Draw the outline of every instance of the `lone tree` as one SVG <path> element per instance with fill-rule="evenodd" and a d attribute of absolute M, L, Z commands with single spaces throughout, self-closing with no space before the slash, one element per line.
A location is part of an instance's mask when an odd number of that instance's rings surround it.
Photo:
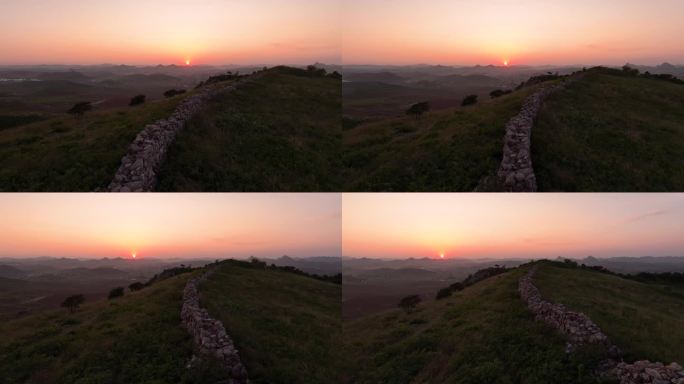
<path fill-rule="evenodd" d="M 72 114 L 80 118 L 87 112 L 93 109 L 91 102 L 80 102 L 76 104 L 71 108 L 71 109 L 67 111 L 67 113 Z"/>
<path fill-rule="evenodd" d="M 136 282 L 129 285 L 129 289 L 132 291 L 138 291 L 144 288 L 145 286 L 144 284 L 139 282 Z"/>
<path fill-rule="evenodd" d="M 406 114 L 415 116 L 417 119 L 421 117 L 424 113 L 430 110 L 430 106 L 429 102 L 422 102 L 412 105 L 406 112 Z"/>
<path fill-rule="evenodd" d="M 476 104 L 478 99 L 478 96 L 476 95 L 470 95 L 466 97 L 465 97 L 462 102 L 462 106 L 466 106 Z"/>
<path fill-rule="evenodd" d="M 130 102 L 129 104 L 130 106 L 134 106 L 142 104 L 145 102 L 146 96 L 144 95 L 138 95 L 134 97 L 133 97 Z"/>
<path fill-rule="evenodd" d="M 181 89 L 175 90 L 177 89 L 172 89 L 165 92 L 164 91 L 164 95 L 166 98 L 170 98 L 175 96 L 178 95 L 186 93 L 186 91 L 185 89 Z"/>
<path fill-rule="evenodd" d="M 84 296 L 81 294 L 76 294 L 78 295 L 73 295 L 68 297 L 62 302 L 61 306 L 66 308 L 70 310 L 69 311 L 73 313 L 85 300 Z"/>
<path fill-rule="evenodd" d="M 123 296 L 124 294 L 124 288 L 122 287 L 116 287 L 118 288 L 114 288 L 109 292 L 108 299 L 112 299 Z"/>
<path fill-rule="evenodd" d="M 421 301 L 420 297 L 417 295 L 412 295 L 402 298 L 398 305 L 401 308 L 407 313 L 409 313 L 413 312 L 415 308 Z"/>

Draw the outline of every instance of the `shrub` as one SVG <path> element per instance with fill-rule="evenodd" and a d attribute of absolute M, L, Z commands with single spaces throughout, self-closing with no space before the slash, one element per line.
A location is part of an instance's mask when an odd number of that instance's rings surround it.
<path fill-rule="evenodd" d="M 462 102 L 462 106 L 464 106 L 473 105 L 477 103 L 478 97 L 477 95 L 470 95 L 466 97 L 465 97 Z"/>
<path fill-rule="evenodd" d="M 414 311 L 416 306 L 421 302 L 421 298 L 417 295 L 412 295 L 402 298 L 398 304 L 398 306 L 401 308 L 407 313 L 410 313 Z"/>
<path fill-rule="evenodd" d="M 335 79 L 340 80 L 343 78 L 342 74 L 336 71 L 332 72 L 333 73 L 328 74 L 328 77 Z"/>
<path fill-rule="evenodd" d="M 630 76 L 638 76 L 640 72 L 639 71 L 638 69 L 631 68 L 630 66 L 626 65 L 622 67 L 622 69 L 625 75 Z"/>
<path fill-rule="evenodd" d="M 84 296 L 81 294 L 76 294 L 78 295 L 73 295 L 68 297 L 62 302 L 61 306 L 69 309 L 70 312 L 74 312 L 85 300 Z"/>
<path fill-rule="evenodd" d="M 87 112 L 93 109 L 91 102 L 80 102 L 76 104 L 71 108 L 71 109 L 67 111 L 67 113 L 75 115 L 80 118 L 81 117 Z"/>
<path fill-rule="evenodd" d="M 145 102 L 146 96 L 144 95 L 137 95 L 132 98 L 129 104 L 130 106 L 134 106 L 142 104 Z"/>
<path fill-rule="evenodd" d="M 166 98 L 170 98 L 175 96 L 178 95 L 186 93 L 186 90 L 184 89 L 175 90 L 177 89 L 172 89 L 165 92 L 164 91 L 164 95 Z"/>
<path fill-rule="evenodd" d="M 501 89 L 493 91 L 489 94 L 492 99 L 500 97 L 504 95 L 510 94 L 513 91 L 509 90 L 499 90 Z"/>
<path fill-rule="evenodd" d="M 129 285 L 129 289 L 132 291 L 138 291 L 144 288 L 145 286 L 145 285 L 139 282 L 136 282 Z"/>
<path fill-rule="evenodd" d="M 437 301 L 438 300 L 446 298 L 452 295 L 452 290 L 448 287 L 447 287 L 439 290 L 436 296 Z"/>
<path fill-rule="evenodd" d="M 421 117 L 424 113 L 429 111 L 430 110 L 430 106 L 429 102 L 421 102 L 413 105 L 407 109 L 406 114 L 415 116 L 417 118 Z"/>
<path fill-rule="evenodd" d="M 108 299 L 112 299 L 123 296 L 124 294 L 124 288 L 122 287 L 116 287 L 118 288 L 114 288 L 109 292 Z"/>

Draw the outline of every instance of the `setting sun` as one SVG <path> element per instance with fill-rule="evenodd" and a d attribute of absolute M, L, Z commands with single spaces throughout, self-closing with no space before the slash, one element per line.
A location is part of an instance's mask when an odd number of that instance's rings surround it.
<path fill-rule="evenodd" d="M 137 253 L 132 253 L 132 255 L 131 255 L 133 259 L 135 259 L 137 255 L 135 254 Z"/>
<path fill-rule="evenodd" d="M 508 60 L 504 60 L 503 63 L 503 65 L 507 67 L 509 65 L 509 61 Z"/>
<path fill-rule="evenodd" d="M 191 63 L 191 61 L 190 60 L 186 60 L 185 63 L 188 67 Z"/>
<path fill-rule="evenodd" d="M 440 253 L 440 258 L 443 259 L 445 258 L 445 254 L 444 253 Z"/>

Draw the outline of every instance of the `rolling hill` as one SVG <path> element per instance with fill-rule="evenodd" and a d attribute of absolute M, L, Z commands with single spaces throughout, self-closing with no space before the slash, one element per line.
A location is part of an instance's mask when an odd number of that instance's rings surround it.
<path fill-rule="evenodd" d="M 161 169 L 157 189 L 163 191 L 340 191 L 339 171 L 341 153 L 340 82 L 338 78 L 321 73 L 288 67 L 276 67 L 250 77 L 248 81 L 233 91 L 215 98 L 208 104 L 205 112 L 195 117 L 179 135 L 169 150 L 168 160 Z"/>
<path fill-rule="evenodd" d="M 412 314 L 396 309 L 344 323 L 344 383 L 423 383 L 438 382 L 461 383 L 595 383 L 600 381 L 594 373 L 604 359 L 600 351 L 592 347 L 584 347 L 569 355 L 565 351 L 566 336 L 536 320 L 519 296 L 518 281 L 531 266 L 527 265 L 479 282 L 443 300 L 429 300 L 421 303 Z M 587 269 L 559 267 L 552 263 L 540 262 L 535 280 L 544 298 L 567 305 L 570 310 L 585 311 L 623 351 L 626 360 L 646 359 L 663 361 L 682 360 L 683 348 L 677 341 L 683 338 L 680 313 L 684 304 L 683 287 L 650 285 Z"/>
<path fill-rule="evenodd" d="M 225 262 L 222 267 L 200 286 L 201 298 L 212 316 L 221 320 L 240 353 L 241 360 L 247 368 L 251 383 L 310 383 L 335 382 L 339 374 L 339 347 L 341 343 L 341 285 L 323 281 L 277 269 L 261 270 L 247 267 L 238 262 Z"/>
<path fill-rule="evenodd" d="M 568 87 L 551 95 L 542 107 L 532 132 L 532 159 L 540 191 L 678 191 L 684 189 L 684 159 L 678 154 L 684 146 L 684 85 L 655 75 L 637 75 L 624 71 L 599 67 L 588 70 Z M 528 86 L 494 100 L 480 100 L 478 105 L 430 112 L 419 118 L 407 117 L 346 121 L 343 137 L 344 155 L 345 191 L 472 191 L 496 173 L 501 161 L 506 121 L 517 114 L 526 96 L 542 84 Z"/>
<path fill-rule="evenodd" d="M 3 383 L 216 383 L 228 377 L 214 360 L 205 356 L 199 360 L 190 360 L 197 351 L 190 335 L 182 326 L 180 316 L 185 284 L 192 277 L 202 273 L 204 268 L 157 281 L 140 291 L 126 293 L 121 298 L 88 302 L 72 313 L 65 309 L 50 311 L 0 323 L 0 375 Z M 240 353 L 253 383 L 276 382 L 320 382 L 319 377 L 335 377 L 334 343 L 340 340 L 339 300 L 341 289 L 339 285 L 288 271 L 258 268 L 247 262 L 223 262 L 212 276 L 200 286 L 201 301 L 215 317 L 221 319 Z"/>

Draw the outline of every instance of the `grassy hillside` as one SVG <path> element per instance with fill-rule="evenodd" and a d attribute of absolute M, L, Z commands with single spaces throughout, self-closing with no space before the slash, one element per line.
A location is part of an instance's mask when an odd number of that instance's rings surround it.
<path fill-rule="evenodd" d="M 540 113 L 533 135 L 533 160 L 540 191 L 684 191 L 684 158 L 681 154 L 684 143 L 684 85 L 654 79 L 618 76 L 599 71 L 589 71 L 585 77 L 565 90 L 550 97 Z"/>
<path fill-rule="evenodd" d="M 597 357 L 587 350 L 575 355 L 566 355 L 564 351 L 565 340 L 560 334 L 535 320 L 517 293 L 518 279 L 526 270 L 518 269 L 480 282 L 444 300 L 426 302 L 419 305 L 416 312 L 409 314 L 399 310 L 394 310 L 345 323 L 344 330 L 345 383 L 522 383 L 592 383 L 591 371 Z"/>
<path fill-rule="evenodd" d="M 212 382 L 220 378 L 219 372 L 208 364 L 191 371 L 185 368 L 193 350 L 192 341 L 189 335 L 180 325 L 180 312 L 183 286 L 191 274 L 185 274 L 155 284 L 136 293 L 126 292 L 125 296 L 111 301 L 102 301 L 84 305 L 73 314 L 65 310 L 54 311 L 17 320 L 0 322 L 0 375 L 3 383 L 67 383 L 72 384 L 105 383 L 201 383 Z"/>
<path fill-rule="evenodd" d="M 251 82 L 215 98 L 208 106 L 207 111 L 194 119 L 186 130 L 179 134 L 160 173 L 158 191 L 340 191 L 340 111 L 341 101 L 340 80 L 321 76 L 309 76 L 303 71 L 276 68 L 253 77 Z"/>
<path fill-rule="evenodd" d="M 684 362 L 684 346 L 681 342 L 684 338 L 684 287 L 641 283 L 593 271 L 561 268 L 543 264 L 533 279 L 544 297 L 555 302 L 562 303 L 568 307 L 585 313 L 609 336 L 614 343 L 623 349 L 627 360 L 646 359 L 670 362 Z"/>
<path fill-rule="evenodd" d="M 7 127 L 0 130 L 0 191 L 88 191 L 107 186 L 115 173 L 126 150 L 135 137 L 147 124 L 169 115 L 181 97 L 177 97 L 172 99 L 156 102 L 149 102 L 141 106 L 87 113 L 81 120 L 66 114 L 33 123 L 19 126 L 11 126 L 17 121 L 5 117 Z"/>
<path fill-rule="evenodd" d="M 495 174 L 501 161 L 505 123 L 518 112 L 524 99 L 535 87 L 530 87 L 498 99 L 481 101 L 479 105 L 429 113 L 419 119 L 408 117 L 379 120 L 355 125 L 347 122 L 343 136 L 345 191 L 473 191 L 483 177 Z"/>
<path fill-rule="evenodd" d="M 341 335 L 341 286 L 278 270 L 263 270 L 250 268 L 231 263 L 227 263 L 200 287 L 202 302 L 213 316 L 220 319 L 233 339 L 253 383 L 313 383 L 336 382 L 339 375 L 339 347 Z"/>

